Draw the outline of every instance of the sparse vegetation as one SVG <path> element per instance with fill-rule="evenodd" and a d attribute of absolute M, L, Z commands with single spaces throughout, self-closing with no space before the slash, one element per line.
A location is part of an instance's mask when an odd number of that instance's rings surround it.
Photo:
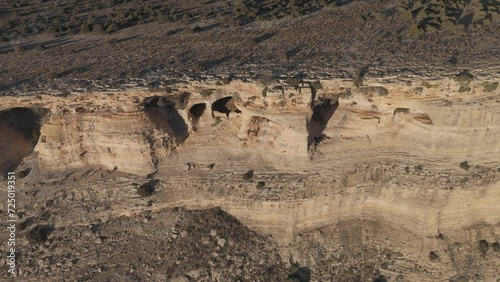
<path fill-rule="evenodd" d="M 267 184 L 263 181 L 259 181 L 257 184 L 257 188 L 260 189 L 264 188 L 266 185 Z"/>
<path fill-rule="evenodd" d="M 485 92 L 491 92 L 495 91 L 498 87 L 499 86 L 499 82 L 495 82 L 485 81 L 480 84 L 483 86 Z"/>
<path fill-rule="evenodd" d="M 216 116 L 218 117 L 215 117 L 214 126 L 217 125 L 222 122 L 222 118 L 220 116 Z"/>
<path fill-rule="evenodd" d="M 500 251 L 500 244 L 499 242 L 495 242 L 491 244 L 491 247 L 493 251 L 498 252 Z"/>
<path fill-rule="evenodd" d="M 142 197 L 146 197 L 150 196 L 155 192 L 157 184 L 159 183 L 159 180 L 153 179 L 145 183 L 138 187 L 136 191 L 138 195 Z"/>
<path fill-rule="evenodd" d="M 470 170 L 468 169 L 472 166 L 470 165 L 469 165 L 468 161 L 465 161 L 460 163 L 460 167 L 465 170 Z"/>
<path fill-rule="evenodd" d="M 431 251 L 429 254 L 429 259 L 434 262 L 438 260 L 439 260 L 439 256 L 438 255 L 435 251 Z"/>
<path fill-rule="evenodd" d="M 27 239 L 30 244 L 39 244 L 44 242 L 47 241 L 48 237 L 51 233 L 53 229 L 52 226 L 46 225 L 38 225 L 34 227 L 27 233 Z"/>
<path fill-rule="evenodd" d="M 421 83 L 421 87 L 422 86 L 426 88 L 436 88 L 440 85 L 436 84 L 432 84 L 426 81 L 425 81 Z"/>
<path fill-rule="evenodd" d="M 460 86 L 459 90 L 457 91 L 461 93 L 466 92 L 470 92 L 471 90 L 472 89 L 468 86 Z"/>
<path fill-rule="evenodd" d="M 481 253 L 486 254 L 489 249 L 489 243 L 485 240 L 483 239 L 478 242 L 478 247 Z"/>
<path fill-rule="evenodd" d="M 232 78 L 230 77 L 226 77 L 221 80 L 222 84 L 227 85 L 231 83 L 232 82 Z"/>
<path fill-rule="evenodd" d="M 262 93 L 261 93 L 264 98 L 268 96 L 267 95 L 268 87 L 266 86 L 262 91 Z"/>
<path fill-rule="evenodd" d="M 301 81 L 297 78 L 292 77 L 287 79 L 286 78 L 285 83 L 290 87 L 295 88 L 299 87 Z"/>
<path fill-rule="evenodd" d="M 207 97 L 211 95 L 212 95 L 213 91 L 212 89 L 203 89 L 200 93 L 203 97 Z"/>
<path fill-rule="evenodd" d="M 297 263 L 295 262 L 291 264 L 291 265 L 288 272 L 288 281 L 299 282 L 309 282 L 310 280 L 311 272 L 310 268 L 306 267 L 302 267 Z"/>
<path fill-rule="evenodd" d="M 322 85 L 320 81 L 318 80 L 316 81 L 311 82 L 311 84 L 310 84 L 312 88 L 317 89 L 322 89 Z"/>
<path fill-rule="evenodd" d="M 16 44 L 14 48 L 16 53 L 19 54 L 26 52 L 26 47 L 22 44 L 18 44 L 17 46 Z"/>

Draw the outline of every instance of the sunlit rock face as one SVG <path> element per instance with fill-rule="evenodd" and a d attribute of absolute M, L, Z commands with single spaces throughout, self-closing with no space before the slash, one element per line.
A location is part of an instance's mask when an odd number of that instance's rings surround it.
<path fill-rule="evenodd" d="M 39 127 L 16 127 L 8 115 L 0 124 L 2 135 L 2 169 L 12 169 L 34 149 L 40 172 L 47 178 L 104 168 L 84 181 L 77 177 L 62 181 L 69 192 L 66 199 L 87 199 L 108 205 L 113 209 L 97 210 L 91 217 L 109 218 L 140 213 L 148 208 L 136 204 L 130 188 L 141 177 L 153 173 L 162 185 L 156 193 L 154 211 L 180 206 L 190 209 L 203 209 L 219 207 L 253 230 L 273 238 L 285 258 L 292 253 L 294 259 L 311 268 L 313 281 L 321 281 L 359 279 L 363 281 L 382 274 L 396 281 L 429 281 L 454 277 L 473 277 L 485 281 L 494 281 L 500 272 L 496 248 L 500 232 L 500 185 L 500 114 L 499 89 L 486 89 L 482 80 L 471 80 L 469 92 L 459 92 L 460 84 L 452 79 L 442 78 L 431 81 L 365 80 L 362 87 L 355 87 L 351 81 L 337 79 L 289 85 L 283 81 L 264 84 L 254 81 L 233 81 L 225 86 L 212 81 L 178 83 L 168 95 L 133 89 L 122 92 L 77 94 L 64 97 L 43 96 L 43 107 L 52 112 L 44 119 L 25 119 Z M 13 108 L 30 108 L 28 99 L 2 97 L 2 116 Z M 76 216 L 81 211 L 76 208 L 65 212 L 76 215 L 58 218 L 64 226 L 87 224 L 86 219 Z M 39 141 L 34 143 L 26 128 L 39 130 Z M 255 170 L 252 180 L 243 180 L 242 175 L 249 170 Z M 118 185 L 111 171 L 121 172 Z M 4 148 L 15 146 L 17 155 Z"/>

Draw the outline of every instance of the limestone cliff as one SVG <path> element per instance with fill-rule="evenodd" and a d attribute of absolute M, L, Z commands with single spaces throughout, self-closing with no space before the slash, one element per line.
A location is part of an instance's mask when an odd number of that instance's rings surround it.
<path fill-rule="evenodd" d="M 55 229 L 87 225 L 97 218 L 105 222 L 146 212 L 159 214 L 170 208 L 204 209 L 219 207 L 262 236 L 271 236 L 283 258 L 289 257 L 310 268 L 312 281 L 353 280 L 365 281 L 373 278 L 374 269 L 392 281 L 480 280 L 493 282 L 500 278 L 500 256 L 498 244 L 500 232 L 500 91 L 497 78 L 456 76 L 447 78 L 369 79 L 354 87 L 352 80 L 286 81 L 261 82 L 248 80 L 235 80 L 225 84 L 213 80 L 180 82 L 157 92 L 137 88 L 121 91 L 77 93 L 66 96 L 1 97 L 0 110 L 6 115 L 14 108 L 26 111 L 43 108 L 42 114 L 25 116 L 10 113 L 9 122 L 0 121 L 0 130 L 7 139 L 0 149 L 4 170 L 15 164 L 20 171 L 29 167 L 31 171 L 19 184 L 25 198 L 35 203 L 34 209 L 23 208 L 26 213 L 36 214 L 41 209 L 51 211 Z M 160 184 L 148 204 L 137 198 L 133 188 L 142 182 L 145 176 L 159 180 Z M 21 122 L 30 123 L 28 135 L 14 125 Z M 252 180 L 243 180 L 242 175 L 249 170 L 255 170 Z M 49 208 L 43 204 L 48 200 L 52 201 Z"/>

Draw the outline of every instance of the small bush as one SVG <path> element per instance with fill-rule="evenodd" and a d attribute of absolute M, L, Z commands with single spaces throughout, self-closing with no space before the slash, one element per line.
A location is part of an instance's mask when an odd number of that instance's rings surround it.
<path fill-rule="evenodd" d="M 94 33 L 103 34 L 104 32 L 103 27 L 99 24 L 94 24 L 92 32 L 93 31 Z"/>
<path fill-rule="evenodd" d="M 248 171 L 243 175 L 243 179 L 246 181 L 250 181 L 253 177 L 254 173 L 254 170 L 250 170 Z"/>
<path fill-rule="evenodd" d="M 466 92 L 470 92 L 471 90 L 472 89 L 468 86 L 460 86 L 459 90 L 457 91 L 461 93 Z"/>
<path fill-rule="evenodd" d="M 231 77 L 226 77 L 222 79 L 222 83 L 225 85 L 227 85 L 231 83 L 232 79 Z"/>
<path fill-rule="evenodd" d="M 422 86 L 426 88 L 436 88 L 440 85 L 434 84 L 432 84 L 428 82 L 425 81 L 421 83 L 421 87 Z"/>
<path fill-rule="evenodd" d="M 156 188 L 156 186 L 159 182 L 158 180 L 154 179 L 148 182 L 144 184 L 143 184 L 137 188 L 137 194 L 141 196 L 142 197 L 147 197 L 151 195 L 155 192 Z"/>
<path fill-rule="evenodd" d="M 264 188 L 266 184 L 265 183 L 264 181 L 259 181 L 257 184 L 257 188 L 260 189 Z"/>
<path fill-rule="evenodd" d="M 211 89 L 204 89 L 200 92 L 201 96 L 206 97 L 210 96 L 211 94 L 212 96 L 213 90 Z"/>
<path fill-rule="evenodd" d="M 409 35 L 414 35 L 412 36 L 420 35 L 422 32 L 421 31 L 416 24 L 413 24 L 408 31 Z"/>
<path fill-rule="evenodd" d="M 489 247 L 489 243 L 485 240 L 483 239 L 478 242 L 478 247 L 480 251 L 484 254 L 488 251 Z"/>
<path fill-rule="evenodd" d="M 86 23 L 82 23 L 80 27 L 80 33 L 89 33 L 91 30 L 88 24 Z"/>
<path fill-rule="evenodd" d="M 454 80 L 460 83 L 464 83 L 466 84 L 470 83 L 470 81 L 474 78 L 472 74 L 467 70 L 463 70 L 458 74 L 453 77 Z"/>
<path fill-rule="evenodd" d="M 483 86 L 485 92 L 492 92 L 498 88 L 499 84 L 499 82 L 493 82 L 485 81 L 480 84 Z"/>
<path fill-rule="evenodd" d="M 108 25 L 106 29 L 106 32 L 109 33 L 115 32 L 118 28 L 116 24 L 114 23 L 112 23 Z"/>
<path fill-rule="evenodd" d="M 26 52 L 26 48 L 23 44 L 19 44 L 15 46 L 14 49 L 17 54 L 23 53 Z"/>
<path fill-rule="evenodd" d="M 311 272 L 310 268 L 306 267 L 302 267 L 297 263 L 293 263 L 288 271 L 288 278 L 293 281 L 302 282 L 306 282 L 310 281 Z"/>
<path fill-rule="evenodd" d="M 36 50 L 41 51 L 43 51 L 47 49 L 47 47 L 43 44 L 41 43 L 36 45 Z"/>
<path fill-rule="evenodd" d="M 429 259 L 434 262 L 435 260 L 436 262 L 439 258 L 439 257 L 435 251 L 431 251 L 429 254 Z"/>
<path fill-rule="evenodd" d="M 500 251 L 500 243 L 498 242 L 493 242 L 491 246 L 493 251 L 497 252 Z"/>
<path fill-rule="evenodd" d="M 220 123 L 221 121 L 222 123 L 222 118 L 218 116 L 215 118 L 214 126 Z"/>
<path fill-rule="evenodd" d="M 27 240 L 32 244 L 38 244 L 47 241 L 48 237 L 48 235 L 50 235 L 53 230 L 54 229 L 50 226 L 46 225 L 37 225 L 28 232 L 27 236 Z"/>
<path fill-rule="evenodd" d="M 320 81 L 318 80 L 319 81 L 315 81 L 311 83 L 311 87 L 315 89 L 322 89 L 322 85 Z"/>
<path fill-rule="evenodd" d="M 468 161 L 465 161 L 460 163 L 460 167 L 465 170 L 467 170 L 472 166 L 470 165 L 469 165 Z"/>
<path fill-rule="evenodd" d="M 299 87 L 300 81 L 298 78 L 288 78 L 285 82 L 288 86 L 296 88 Z"/>
<path fill-rule="evenodd" d="M 268 96 L 267 95 L 268 87 L 266 86 L 262 91 L 262 93 L 261 93 L 264 98 Z"/>

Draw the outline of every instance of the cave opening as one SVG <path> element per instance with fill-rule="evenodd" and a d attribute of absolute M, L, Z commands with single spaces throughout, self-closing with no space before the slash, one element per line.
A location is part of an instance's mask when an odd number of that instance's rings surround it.
<path fill-rule="evenodd" d="M 196 131 L 198 122 L 205 111 L 207 107 L 208 106 L 204 103 L 200 103 L 193 105 L 189 110 L 189 114 L 188 116 L 191 121 L 193 130 Z"/>
<path fill-rule="evenodd" d="M 313 113 L 311 118 L 308 123 L 308 149 L 314 149 L 323 141 L 328 138 L 323 132 L 326 128 L 330 119 L 331 119 L 334 113 L 338 108 L 339 104 L 337 100 L 327 99 L 321 99 L 316 102 L 313 107 Z"/>
<path fill-rule="evenodd" d="M 49 109 L 38 107 L 16 107 L 0 111 L 0 134 L 3 138 L 0 138 L 0 172 L 3 176 L 10 172 L 15 170 L 21 163 L 25 157 L 31 154 L 39 140 L 41 128 L 51 112 Z"/>
<path fill-rule="evenodd" d="M 173 101 L 164 97 L 155 96 L 153 97 L 149 97 L 144 100 L 144 110 L 150 119 L 157 128 L 165 132 L 170 136 L 173 136 L 176 145 L 178 145 L 185 141 L 189 137 L 188 127 L 183 117 L 179 113 L 175 101 Z"/>
<path fill-rule="evenodd" d="M 241 111 L 236 107 L 234 98 L 232 96 L 228 96 L 220 99 L 214 102 L 211 107 L 212 113 L 213 118 L 215 116 L 213 112 L 217 112 L 225 114 L 228 117 L 230 113 L 234 112 L 237 113 L 241 113 Z"/>

